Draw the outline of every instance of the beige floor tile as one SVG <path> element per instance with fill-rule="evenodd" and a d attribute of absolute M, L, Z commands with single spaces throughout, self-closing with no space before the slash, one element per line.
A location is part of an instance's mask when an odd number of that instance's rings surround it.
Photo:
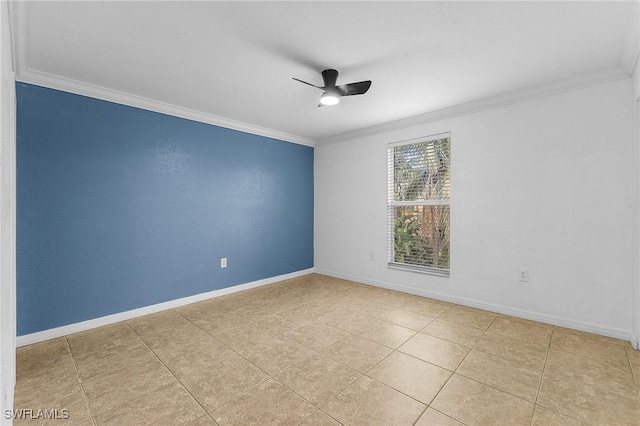
<path fill-rule="evenodd" d="M 548 346 L 551 340 L 552 330 L 551 328 L 537 326 L 527 322 L 516 321 L 500 316 L 494 320 L 494 321 L 489 328 L 488 331 L 494 332 L 517 338 L 523 339 L 544 346 Z"/>
<path fill-rule="evenodd" d="M 539 405 L 538 404 L 535 408 L 534 414 L 531 426 L 586 426 L 586 424 L 574 419 L 548 409 Z"/>
<path fill-rule="evenodd" d="M 456 371 L 456 373 L 475 380 L 531 402 L 535 403 L 537 392 L 541 377 L 542 371 L 529 369 L 526 365 L 503 358 L 481 351 L 473 349 Z"/>
<path fill-rule="evenodd" d="M 79 333 L 73 334 L 67 337 L 68 342 L 73 356 L 80 356 L 90 354 L 90 353 L 115 347 L 126 347 L 139 339 L 131 328 L 124 322 L 120 322 L 115 324 Z"/>
<path fill-rule="evenodd" d="M 208 414 L 206 415 L 201 417 L 187 424 L 187 426 L 217 426 L 217 424 Z"/>
<path fill-rule="evenodd" d="M 81 356 L 75 358 L 76 367 L 81 380 L 85 380 L 91 377 L 112 372 L 119 369 L 140 363 L 145 363 L 156 359 L 156 356 L 140 339 L 133 340 L 126 348 L 120 347 L 114 347 Z"/>
<path fill-rule="evenodd" d="M 273 332 L 267 327 L 257 323 L 248 323 L 232 330 L 228 330 L 218 333 L 213 333 L 215 338 L 233 350 L 239 353 L 246 353 L 265 342 L 274 338 L 277 334 Z"/>
<path fill-rule="evenodd" d="M 386 304 L 398 308 L 400 308 L 411 301 L 415 296 L 404 293 L 378 288 L 373 287 L 367 290 L 367 294 L 362 296 L 377 302 Z"/>
<path fill-rule="evenodd" d="M 447 369 L 453 371 L 457 368 L 472 348 L 421 333 L 419 333 L 397 349 L 399 351 Z"/>
<path fill-rule="evenodd" d="M 292 390 L 314 404 L 321 405 L 328 401 L 360 377 L 360 373 L 321 354 L 314 354 L 300 363 L 281 372 L 274 376 Z"/>
<path fill-rule="evenodd" d="M 418 331 L 422 329 L 435 319 L 435 317 L 418 313 L 402 309 L 397 308 L 380 316 L 379 319 L 414 330 Z"/>
<path fill-rule="evenodd" d="M 508 426 L 529 425 L 533 415 L 534 405 L 524 400 L 459 375 L 455 373 L 432 403 L 431 407 L 467 425 L 489 425 L 494 426 L 503 425 Z"/>
<path fill-rule="evenodd" d="M 544 323 L 537 321 L 512 316 L 504 314 L 499 314 L 499 317 L 506 320 L 518 322 L 530 325 L 548 329 L 550 330 L 556 328 L 558 328 L 550 324 Z"/>
<path fill-rule="evenodd" d="M 463 426 L 463 424 L 454 419 L 443 414 L 431 408 L 427 408 L 424 414 L 423 414 L 415 425 L 416 426 Z"/>
<path fill-rule="evenodd" d="M 316 322 L 312 322 L 301 327 L 283 334 L 286 337 L 299 343 L 316 351 L 320 351 L 326 347 L 347 336 L 349 334 L 344 331 L 323 323 Z"/>
<path fill-rule="evenodd" d="M 328 415 L 320 410 L 318 411 L 308 418 L 308 419 L 301 423 L 301 426 L 340 426 L 340 423 L 339 423 Z"/>
<path fill-rule="evenodd" d="M 454 306 L 439 316 L 439 319 L 466 325 L 486 331 L 498 315 L 499 314 L 491 312 L 473 308 L 461 306 Z"/>
<path fill-rule="evenodd" d="M 180 376 L 180 380 L 189 391 L 206 410 L 210 411 L 218 407 L 270 378 L 267 374 L 236 354 L 217 363 L 209 365 L 204 369 L 195 369 Z"/>
<path fill-rule="evenodd" d="M 17 348 L 16 353 L 16 375 L 19 376 L 23 374 L 32 372 L 40 368 L 52 367 L 66 362 L 71 355 L 67 341 L 65 337 L 54 339 L 39 343 Z"/>
<path fill-rule="evenodd" d="M 321 319 L 320 318 L 329 314 L 335 311 L 334 305 L 327 300 L 323 299 L 321 300 L 313 300 L 293 308 L 287 309 L 288 314 L 299 316 L 303 316 L 310 320 L 316 321 Z"/>
<path fill-rule="evenodd" d="M 640 351 L 635 350 L 631 347 L 627 347 L 629 348 L 625 348 L 627 353 L 628 359 L 631 367 L 632 373 L 636 383 L 636 388 L 640 394 Z"/>
<path fill-rule="evenodd" d="M 632 424 L 637 425 L 637 421 L 640 417 L 640 401 L 630 371 L 624 372 L 616 365 L 605 362 L 551 349 L 547 360 L 537 403 L 573 418 L 592 424 Z"/>
<path fill-rule="evenodd" d="M 357 334 L 366 330 L 370 325 L 372 321 L 372 318 L 355 312 L 340 310 L 332 310 L 317 316 L 317 321 L 325 323 L 342 330 L 350 333 Z"/>
<path fill-rule="evenodd" d="M 14 419 L 13 426 L 85 426 L 95 426 L 92 417 L 72 417 L 64 418 L 65 415 L 63 411 L 57 411 L 50 415 L 55 416 L 59 416 L 46 419 L 30 419 L 26 418 L 18 419 Z M 37 416 L 37 412 L 33 412 L 33 416 Z"/>
<path fill-rule="evenodd" d="M 244 291 L 230 294 L 217 297 L 214 299 L 216 303 L 219 303 L 231 309 L 239 307 L 249 303 L 252 303 L 258 299 L 255 295 L 256 291 L 246 290 Z"/>
<path fill-rule="evenodd" d="M 218 312 L 214 311 L 212 312 L 201 313 L 199 316 L 189 319 L 192 323 L 208 333 L 215 335 L 222 332 L 235 329 L 243 325 L 250 325 L 255 322 L 247 318 L 232 312 Z"/>
<path fill-rule="evenodd" d="M 254 348 L 254 350 L 242 353 L 248 360 L 271 375 L 278 373 L 288 367 L 295 365 L 316 353 L 312 350 L 292 340 L 280 336 L 276 336 L 268 341 Z"/>
<path fill-rule="evenodd" d="M 191 323 L 177 325 L 174 327 L 154 332 L 150 331 L 140 335 L 143 341 L 147 344 L 150 349 L 160 357 L 165 357 L 171 352 L 181 347 L 195 343 L 201 340 L 205 340 L 210 337 L 207 333 Z"/>
<path fill-rule="evenodd" d="M 173 309 L 179 314 L 189 320 L 197 319 L 203 316 L 208 316 L 212 314 L 229 313 L 231 310 L 222 304 L 212 299 L 196 302 Z"/>
<path fill-rule="evenodd" d="M 91 413 L 88 408 L 81 384 L 76 384 L 71 386 L 44 392 L 37 390 L 34 394 L 20 395 L 16 395 L 14 409 L 51 410 L 58 410 L 58 414 L 64 416 L 63 410 L 67 410 L 68 418 L 65 422 L 58 419 L 52 419 L 48 422 L 30 421 L 25 420 L 25 424 L 45 423 L 56 424 L 85 424 L 87 420 L 91 421 Z M 14 424 L 20 424 L 20 422 L 14 422 Z"/>
<path fill-rule="evenodd" d="M 268 329 L 273 333 L 278 334 L 284 333 L 301 327 L 311 322 L 312 320 L 303 315 L 289 310 L 286 310 L 263 317 L 260 321 L 260 324 Z"/>
<path fill-rule="evenodd" d="M 628 347 L 624 349 L 627 353 L 628 358 L 631 365 L 635 365 L 640 366 L 640 350 L 635 350 L 630 347 Z"/>
<path fill-rule="evenodd" d="M 137 334 L 142 335 L 146 333 L 156 333 L 166 329 L 174 328 L 178 325 L 182 324 L 183 325 L 188 324 L 188 320 L 173 310 L 166 310 L 159 312 L 128 320 L 127 323 Z"/>
<path fill-rule="evenodd" d="M 474 346 L 483 334 L 483 330 L 466 325 L 445 320 L 438 318 L 432 322 L 421 331 L 422 333 L 467 346 Z"/>
<path fill-rule="evenodd" d="M 578 355 L 584 356 L 618 365 L 622 369 L 628 368 L 628 361 L 626 352 L 624 346 L 604 340 L 598 339 L 586 333 L 574 333 L 556 329 L 553 334 L 551 345 L 551 349 L 572 353 Z"/>
<path fill-rule="evenodd" d="M 293 425 L 301 423 L 316 411 L 316 407 L 272 379 L 259 385 L 225 404 L 211 413 L 214 420 L 222 426 L 229 425 Z"/>
<path fill-rule="evenodd" d="M 378 318 L 392 311 L 396 308 L 387 304 L 379 303 L 375 301 L 364 299 L 358 301 L 350 304 L 348 306 L 349 309 L 353 309 L 360 314 L 368 316 L 375 318 Z"/>
<path fill-rule="evenodd" d="M 392 349 L 369 340 L 356 336 L 350 335 L 324 349 L 322 353 L 327 356 L 344 364 L 362 373 L 364 373 L 392 352 Z"/>
<path fill-rule="evenodd" d="M 38 369 L 34 371 L 17 377 L 15 389 L 15 405 L 19 407 L 30 408 L 38 408 L 41 400 L 46 400 L 51 394 L 55 394 L 74 387 L 80 382 L 72 359 L 68 357 L 65 361 L 53 366 Z"/>
<path fill-rule="evenodd" d="M 175 378 L 160 361 L 154 360 L 147 363 L 137 364 L 108 373 L 88 378 L 83 383 L 90 407 L 95 415 L 100 415 L 108 412 L 115 407 L 154 390 L 171 382 L 176 382 Z"/>
<path fill-rule="evenodd" d="M 232 310 L 234 314 L 241 316 L 252 321 L 259 322 L 266 317 L 275 313 L 279 311 L 273 305 L 269 305 L 267 300 L 261 300 L 256 303 L 243 305 Z M 287 308 L 281 307 L 280 310 L 284 310 Z"/>
<path fill-rule="evenodd" d="M 348 425 L 413 425 L 424 411 L 426 406 L 401 393 L 365 376 L 363 376 L 322 407 L 325 412 L 343 424 Z"/>
<path fill-rule="evenodd" d="M 141 317 L 112 325 L 17 349 L 16 408 L 69 408 L 72 419 L 31 422 L 27 424 L 75 425 L 124 424 L 188 424 L 193 426 L 218 425 L 210 414 L 219 415 L 222 424 L 341 424 L 427 424 L 446 425 L 465 424 L 518 425 L 636 424 L 640 414 L 640 352 L 632 350 L 629 342 L 333 278 L 314 274 Z"/>
<path fill-rule="evenodd" d="M 359 333 L 360 336 L 391 348 L 396 349 L 416 334 L 416 331 L 390 323 L 384 321 L 373 319 L 365 330 Z"/>
<path fill-rule="evenodd" d="M 573 329 L 561 327 L 555 327 L 555 330 L 569 333 L 595 340 L 605 343 L 613 344 L 621 346 L 625 348 L 632 348 L 629 340 L 623 340 L 611 337 L 590 333 L 585 332 Z"/>
<path fill-rule="evenodd" d="M 206 414 L 202 408 L 178 382 L 171 382 L 143 395 L 111 409 L 96 417 L 98 424 L 107 426 L 136 425 L 142 426 L 149 425 L 164 425 L 169 426 L 186 425 Z"/>
<path fill-rule="evenodd" d="M 485 352 L 516 362 L 526 365 L 530 369 L 535 371 L 542 372 L 548 348 L 546 345 L 541 345 L 518 338 L 512 337 L 493 331 L 487 331 L 477 343 L 475 349 Z"/>
<path fill-rule="evenodd" d="M 378 364 L 367 373 L 368 376 L 401 392 L 425 404 L 429 404 L 449 378 L 452 372 L 408 355 L 398 352 L 394 352 Z"/>
<path fill-rule="evenodd" d="M 442 314 L 450 308 L 449 304 L 417 296 L 412 296 L 408 299 L 403 301 L 403 302 L 399 307 L 406 310 L 415 312 L 430 316 L 437 317 Z"/>
<path fill-rule="evenodd" d="M 160 358 L 173 374 L 179 378 L 195 370 L 204 370 L 211 365 L 219 362 L 236 354 L 212 337 L 208 336 L 191 344 L 184 346 L 178 348 L 161 356 Z"/>

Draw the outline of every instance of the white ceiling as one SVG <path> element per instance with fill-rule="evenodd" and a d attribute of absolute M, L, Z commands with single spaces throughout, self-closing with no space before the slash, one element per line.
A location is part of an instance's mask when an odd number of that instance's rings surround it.
<path fill-rule="evenodd" d="M 241 123 L 257 126 L 289 140 L 313 143 L 365 128 L 479 100 L 555 84 L 590 75 L 615 72 L 623 76 L 624 47 L 634 4 L 628 2 L 260 2 L 81 2 L 20 2 L 12 8 L 19 80 L 92 93 L 105 98 L 156 101 L 206 116 L 229 121 L 231 127 L 242 128 Z M 333 67 L 339 71 L 338 85 L 368 79 L 374 81 L 367 95 L 344 98 L 336 107 L 317 108 L 320 91 L 292 80 L 293 76 L 321 86 L 320 70 Z"/>

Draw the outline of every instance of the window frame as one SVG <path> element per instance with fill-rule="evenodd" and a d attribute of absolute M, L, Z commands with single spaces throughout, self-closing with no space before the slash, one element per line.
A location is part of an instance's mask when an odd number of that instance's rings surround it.
<path fill-rule="evenodd" d="M 432 266 L 394 262 L 395 216 L 394 208 L 400 206 L 429 206 L 444 205 L 449 207 L 449 254 L 451 249 L 451 218 L 450 214 L 451 204 L 451 132 L 445 132 L 436 134 L 398 141 L 387 144 L 387 236 L 388 240 L 387 257 L 387 268 L 392 269 L 401 270 L 443 277 L 449 277 L 451 270 L 451 261 L 450 257 L 448 270 Z M 394 201 L 395 177 L 395 163 L 394 148 L 401 146 L 419 144 L 449 138 L 449 196 L 447 200 L 409 201 Z"/>

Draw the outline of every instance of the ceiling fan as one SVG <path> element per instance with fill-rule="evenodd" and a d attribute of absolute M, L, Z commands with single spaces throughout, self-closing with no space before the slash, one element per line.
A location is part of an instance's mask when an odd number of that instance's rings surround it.
<path fill-rule="evenodd" d="M 338 71 L 331 69 L 325 69 L 322 73 L 324 84 L 322 87 L 294 78 L 293 79 L 300 82 L 319 89 L 323 91 L 318 107 L 327 105 L 335 105 L 339 103 L 340 97 L 347 96 L 360 95 L 366 93 L 370 87 L 372 82 L 370 80 L 336 86 L 336 83 L 338 75 Z"/>

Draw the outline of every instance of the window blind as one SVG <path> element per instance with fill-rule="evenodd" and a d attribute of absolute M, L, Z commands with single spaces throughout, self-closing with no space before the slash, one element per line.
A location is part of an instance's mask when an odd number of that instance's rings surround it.
<path fill-rule="evenodd" d="M 450 268 L 450 192 L 451 170 L 450 166 L 451 148 L 450 133 L 388 145 L 388 228 L 389 248 L 388 263 L 390 267 L 398 267 L 444 275 L 448 275 Z"/>

